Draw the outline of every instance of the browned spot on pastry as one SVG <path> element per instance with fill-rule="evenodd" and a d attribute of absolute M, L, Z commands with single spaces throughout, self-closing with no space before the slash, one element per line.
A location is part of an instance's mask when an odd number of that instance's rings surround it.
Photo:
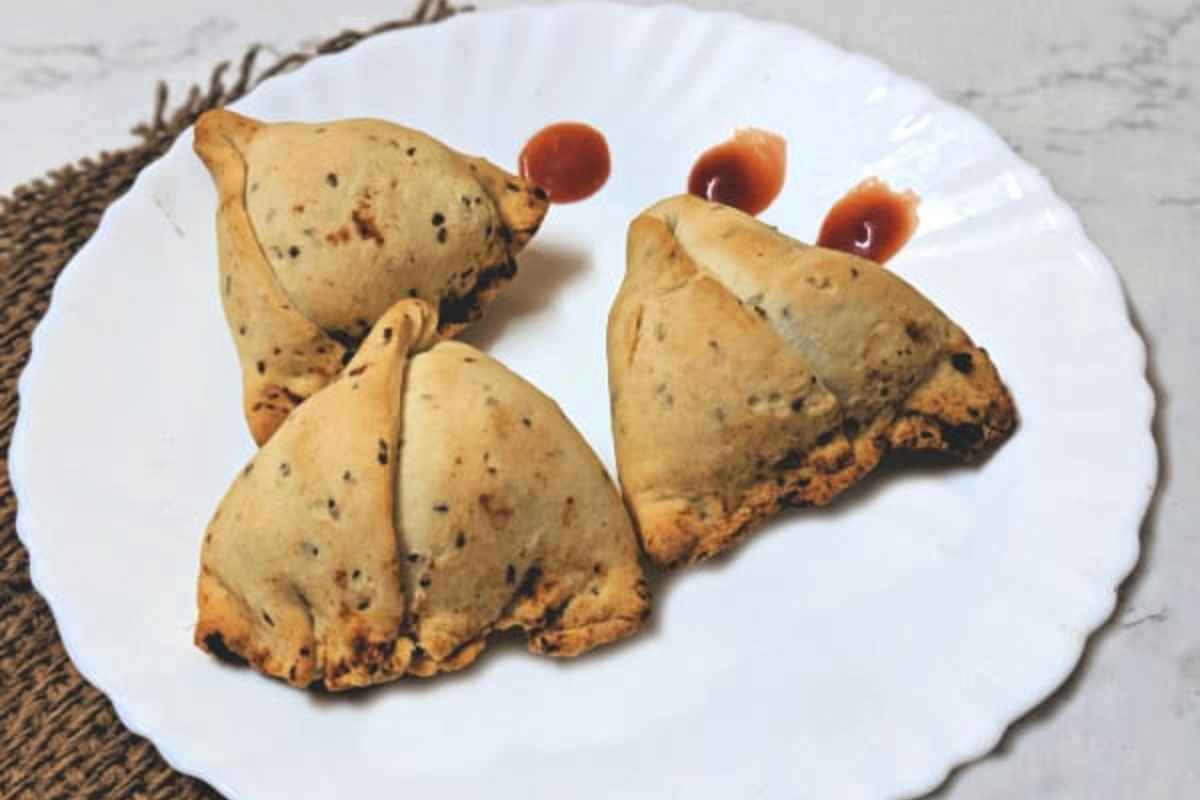
<path fill-rule="evenodd" d="M 339 228 L 326 234 L 325 240 L 330 244 L 337 245 L 345 243 L 350 240 L 350 234 L 349 230 L 345 225 Z"/>
<path fill-rule="evenodd" d="M 346 373 L 352 377 L 356 377 L 366 372 L 370 365 L 368 363 L 364 363 Z"/>
<path fill-rule="evenodd" d="M 536 563 L 531 565 L 522 577 L 520 584 L 516 590 L 515 596 L 519 598 L 532 596 L 536 589 L 537 585 L 543 574 L 541 567 Z"/>
<path fill-rule="evenodd" d="M 951 363 L 955 370 L 961 373 L 966 374 L 970 373 L 973 367 L 973 359 L 970 353 L 966 352 L 961 352 L 951 355 Z"/>
<path fill-rule="evenodd" d="M 341 588 L 346 588 L 347 584 L 347 572 L 343 569 L 338 569 L 335 573 L 335 584 Z"/>
<path fill-rule="evenodd" d="M 812 460 L 815 469 L 820 473 L 829 475 L 839 472 L 854 463 L 854 451 L 847 446 L 838 450 L 831 458 L 823 453 L 815 455 Z"/>
<path fill-rule="evenodd" d="M 789 470 L 794 469 L 802 463 L 804 458 L 804 454 L 797 450 L 792 450 L 785 454 L 786 455 L 774 464 L 774 468 L 778 470 Z"/>
<path fill-rule="evenodd" d="M 361 201 L 357 208 L 352 211 L 351 217 L 360 239 L 365 240 L 373 240 L 377 246 L 384 244 L 384 239 L 375 221 L 369 205 Z"/>
<path fill-rule="evenodd" d="M 326 182 L 330 187 L 335 188 L 338 186 L 338 176 L 334 173 L 331 172 L 326 175 Z"/>
<path fill-rule="evenodd" d="M 495 528 L 502 529 L 506 527 L 511 519 L 514 513 L 513 509 L 504 507 L 489 494 L 481 494 L 478 499 L 479 505 L 488 516 Z"/>
<path fill-rule="evenodd" d="M 563 512 L 561 518 L 561 524 L 564 528 L 570 526 L 576 517 L 576 509 L 574 497 L 567 497 L 565 501 Z"/>
<path fill-rule="evenodd" d="M 913 341 L 919 343 L 923 342 L 927 340 L 927 334 L 924 328 L 918 324 L 915 320 L 910 320 L 905 323 L 905 331 L 908 337 Z"/>

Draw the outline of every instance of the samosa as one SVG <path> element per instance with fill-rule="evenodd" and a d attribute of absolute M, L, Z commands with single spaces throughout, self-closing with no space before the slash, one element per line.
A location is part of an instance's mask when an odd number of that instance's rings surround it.
<path fill-rule="evenodd" d="M 636 218 L 629 229 L 626 276 L 608 318 L 608 361 L 614 435 L 620 482 L 646 552 L 659 566 L 700 560 L 727 549 L 756 524 L 786 506 L 825 505 L 872 470 L 889 449 L 940 450 L 967 460 L 1005 440 L 1016 425 L 1015 406 L 987 352 L 928 300 L 898 276 L 869 260 L 797 242 L 739 210 L 683 195 L 660 202 Z"/>
<path fill-rule="evenodd" d="M 296 409 L 239 474 L 214 515 L 204 538 L 198 592 L 197 646 L 216 654 L 239 656 L 261 671 L 301 687 L 318 682 L 335 691 L 415 675 L 426 676 L 464 667 L 480 655 L 491 632 L 515 627 L 526 631 L 531 652 L 570 657 L 637 631 L 647 613 L 649 601 L 633 528 L 617 491 L 593 451 L 552 400 L 490 357 L 462 343 L 437 340 L 436 311 L 421 301 L 406 299 L 383 315 L 340 376 Z"/>
<path fill-rule="evenodd" d="M 517 272 L 514 257 L 538 230 L 549 204 L 544 191 L 480 158 L 463 155 L 421 132 L 376 119 L 353 119 L 322 123 L 265 123 L 218 108 L 202 115 L 196 124 L 194 146 L 211 173 L 219 195 L 217 222 L 221 297 L 242 368 L 244 412 L 256 443 L 265 442 L 292 409 L 334 377 L 379 317 L 398 300 L 412 296 L 438 308 L 441 335 L 451 336 L 475 319 Z"/>

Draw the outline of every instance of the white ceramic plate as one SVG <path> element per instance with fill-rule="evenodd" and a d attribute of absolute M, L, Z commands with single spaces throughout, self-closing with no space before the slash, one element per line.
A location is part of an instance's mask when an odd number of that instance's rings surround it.
<path fill-rule="evenodd" d="M 1112 611 L 1115 587 L 1137 558 L 1139 523 L 1156 474 L 1143 346 L 1130 325 L 1116 274 L 1045 181 L 981 123 L 872 61 L 853 56 L 791 28 L 681 9 L 581 5 L 462 16 L 442 25 L 378 37 L 263 86 L 237 108 L 268 119 L 381 115 L 428 131 L 456 147 L 512 166 L 524 139 L 548 122 L 583 118 L 607 133 L 615 160 L 611 183 L 592 201 L 554 209 L 512 288 L 470 337 L 555 397 L 611 467 L 603 334 L 606 313 L 622 274 L 625 225 L 646 204 L 681 189 L 694 156 L 747 123 L 782 132 L 790 143 L 789 181 L 765 219 L 809 239 L 832 201 L 861 178 L 875 174 L 922 195 L 920 234 L 892 264 L 989 348 L 1016 397 L 1023 420 L 1019 433 L 982 467 L 879 475 L 830 511 L 789 514 L 717 564 L 675 576 L 659 587 L 654 626 L 638 639 L 573 663 L 557 663 L 502 646 L 461 675 L 342 697 L 317 696 L 217 663 L 191 646 L 195 581 L 201 532 L 230 479 L 252 450 L 240 413 L 238 371 L 216 292 L 213 191 L 186 134 L 106 215 L 100 230 L 62 275 L 21 384 L 21 413 L 11 456 L 21 535 L 31 554 L 34 581 L 54 610 L 67 648 L 84 675 L 110 696 L 126 725 L 152 739 L 171 763 L 238 799 L 376 796 L 638 798 L 883 798 L 913 794 L 939 783 L 949 768 L 991 749 L 1005 726 L 1048 694 L 1072 670 L 1087 635 Z"/>

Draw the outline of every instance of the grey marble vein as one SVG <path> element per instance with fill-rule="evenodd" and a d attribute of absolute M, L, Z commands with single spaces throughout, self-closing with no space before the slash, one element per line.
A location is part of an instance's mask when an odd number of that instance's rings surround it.
<path fill-rule="evenodd" d="M 209 17 L 175 32 L 134 34 L 105 41 L 65 42 L 49 42 L 41 44 L 0 43 L 0 101 L 20 99 L 32 95 L 52 91 L 68 83 L 83 85 L 102 80 L 117 72 L 141 72 L 144 68 L 178 63 L 210 52 L 214 44 L 229 39 L 237 29 L 236 21 L 225 17 Z"/>
<path fill-rule="evenodd" d="M 1107 92 L 1095 115 L 1087 115 L 1071 125 L 1049 126 L 1047 132 L 1066 137 L 1092 135 L 1103 132 L 1157 130 L 1167 124 L 1164 113 L 1193 98 L 1189 78 L 1194 76 L 1200 47 L 1200 3 L 1194 2 L 1173 13 L 1161 10 L 1162 3 L 1129 6 L 1122 16 L 1131 40 L 1121 43 L 1116 52 L 1109 52 L 1078 42 L 1059 42 L 1044 47 L 1042 62 L 1051 68 L 1012 83 L 997 80 L 995 88 L 969 87 L 953 95 L 956 101 L 981 110 L 1015 111 L 1037 94 L 1102 89 Z"/>

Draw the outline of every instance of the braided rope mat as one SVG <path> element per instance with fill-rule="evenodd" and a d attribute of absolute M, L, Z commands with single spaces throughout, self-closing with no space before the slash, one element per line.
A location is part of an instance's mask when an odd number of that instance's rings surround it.
<path fill-rule="evenodd" d="M 18 409 L 17 380 L 30 355 L 30 333 L 46 311 L 57 275 L 97 228 L 104 210 L 131 186 L 140 170 L 164 153 L 178 135 L 205 110 L 234 101 L 273 76 L 290 71 L 319 56 L 349 48 L 365 38 L 408 27 L 437 22 L 463 10 L 443 0 L 423 0 L 410 18 L 388 22 L 364 31 L 347 31 L 304 52 L 293 53 L 266 67 L 258 67 L 259 46 L 249 49 L 236 69 L 236 80 L 227 85 L 228 62 L 215 67 L 206 91 L 194 86 L 183 103 L 169 113 L 166 84 L 159 84 L 152 120 L 133 128 L 141 143 L 65 167 L 0 199 L 0 800 L 54 800 L 70 798 L 216 798 L 220 795 L 203 783 L 171 769 L 148 741 L 123 728 L 106 697 L 82 679 L 66 655 L 49 609 L 30 584 L 28 556 L 15 535 L 16 504 L 7 469 L 9 445 Z"/>

